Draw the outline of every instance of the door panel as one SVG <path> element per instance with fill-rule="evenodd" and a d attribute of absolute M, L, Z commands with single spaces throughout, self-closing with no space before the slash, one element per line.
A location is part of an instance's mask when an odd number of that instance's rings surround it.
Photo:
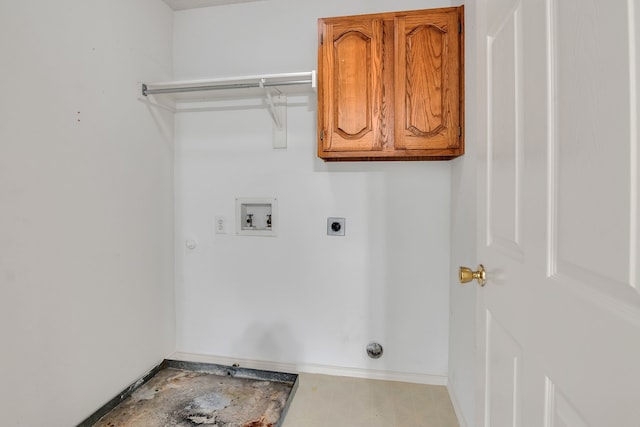
<path fill-rule="evenodd" d="M 501 323 L 497 321 L 491 312 L 487 311 L 486 315 L 487 319 L 486 342 L 487 355 L 486 376 L 486 400 L 487 414 L 486 425 L 497 426 L 509 425 L 520 426 L 522 389 L 522 360 L 523 350 L 521 346 Z"/>
<path fill-rule="evenodd" d="M 546 392 L 545 427 L 588 427 L 587 423 L 583 420 L 561 391 L 557 390 L 555 385 L 548 377 L 546 380 Z"/>
<path fill-rule="evenodd" d="M 440 149 L 455 148 L 460 145 L 458 135 L 460 122 L 459 87 L 461 69 L 459 63 L 460 46 L 458 41 L 459 21 L 456 13 L 433 12 L 422 16 L 396 17 L 395 22 L 395 88 L 398 100 L 395 106 L 395 147 L 401 149 Z"/>
<path fill-rule="evenodd" d="M 487 427 L 516 426 L 611 426 L 638 427 L 640 423 L 640 299 L 637 277 L 639 263 L 638 242 L 639 157 L 638 142 L 638 9 L 633 0 L 491 0 L 478 6 L 479 16 L 481 78 L 479 132 L 483 149 L 478 165 L 478 259 L 487 269 L 487 284 L 478 294 L 478 376 L 485 379 L 476 425 Z"/>
<path fill-rule="evenodd" d="M 551 70 L 556 89 L 555 120 L 555 136 L 552 140 L 556 172 L 551 178 L 551 185 L 556 191 L 552 212 L 556 219 L 552 237 L 555 244 L 553 255 L 554 272 L 580 281 L 611 286 L 635 286 L 630 281 L 633 266 L 629 257 L 621 256 L 637 245 L 631 229 L 633 220 L 637 220 L 637 209 L 632 216 L 630 193 L 634 185 L 630 167 L 637 168 L 631 152 L 637 150 L 637 135 L 631 135 L 630 88 L 636 85 L 636 76 L 630 76 L 629 35 L 626 26 L 627 1 L 602 2 L 595 0 L 553 0 L 551 4 L 551 28 L 567 28 L 562 31 L 554 31 L 553 56 L 557 58 Z M 607 18 L 593 20 L 594 15 Z M 608 45 L 620 48 L 608 49 Z M 611 221 L 617 224 L 611 228 Z"/>
<path fill-rule="evenodd" d="M 365 37 L 363 33 L 356 31 L 348 31 L 334 41 L 335 69 L 336 77 L 334 84 L 334 98 L 336 102 L 336 107 L 333 112 L 334 116 L 335 130 L 344 138 L 357 137 L 366 132 L 371 131 L 370 85 L 371 47 L 372 41 L 370 37 Z"/>
<path fill-rule="evenodd" d="M 487 183 L 488 187 L 488 244 L 518 260 L 522 258 L 521 238 L 522 210 L 522 145 L 521 122 L 523 113 L 521 95 L 522 68 L 520 55 L 521 49 L 521 3 L 516 3 L 513 10 L 489 32 L 487 39 L 487 74 L 488 111 L 490 115 L 487 119 L 488 123 L 487 136 L 488 151 L 487 155 L 488 167 Z"/>
<path fill-rule="evenodd" d="M 380 129 L 383 109 L 383 82 L 382 78 L 383 44 L 383 26 L 382 19 L 374 18 L 353 18 L 333 23 L 330 19 L 324 20 L 321 30 L 322 42 L 319 57 L 319 64 L 324 78 L 319 81 L 318 95 L 321 115 L 319 129 L 327 129 L 323 139 L 323 151 L 383 150 L 383 142 Z"/>

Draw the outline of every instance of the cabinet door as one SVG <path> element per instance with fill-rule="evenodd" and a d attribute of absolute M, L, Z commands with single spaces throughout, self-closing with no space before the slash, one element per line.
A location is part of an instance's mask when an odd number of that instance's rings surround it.
<path fill-rule="evenodd" d="M 395 148 L 409 150 L 434 150 L 434 153 L 455 155 L 462 154 L 461 91 L 461 60 L 460 34 L 461 22 L 460 9 L 450 9 L 446 11 L 427 12 L 417 15 L 397 15 L 395 19 Z"/>
<path fill-rule="evenodd" d="M 318 112 L 319 154 L 321 158 L 325 152 L 363 151 L 383 150 L 383 138 L 381 134 L 383 84 L 382 80 L 383 34 L 382 19 L 353 17 L 336 20 L 326 19 L 320 21 L 320 44 L 318 63 L 319 69 Z"/>

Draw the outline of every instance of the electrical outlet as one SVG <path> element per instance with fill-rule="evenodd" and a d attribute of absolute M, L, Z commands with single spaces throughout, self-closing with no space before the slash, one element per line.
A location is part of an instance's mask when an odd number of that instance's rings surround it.
<path fill-rule="evenodd" d="M 346 218 L 329 217 L 327 220 L 327 235 L 338 236 L 344 236 L 345 234 Z"/>
<path fill-rule="evenodd" d="M 227 234 L 227 222 L 226 217 L 222 216 L 216 216 L 215 219 L 215 233 L 218 234 Z"/>

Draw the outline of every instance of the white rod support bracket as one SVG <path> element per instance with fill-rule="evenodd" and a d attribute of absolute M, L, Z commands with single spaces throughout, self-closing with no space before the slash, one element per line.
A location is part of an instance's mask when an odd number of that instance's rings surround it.
<path fill-rule="evenodd" d="M 273 148 L 287 148 L 287 97 L 283 94 L 278 94 L 274 96 L 267 90 L 267 102 L 269 103 L 270 113 L 273 119 Z"/>
<path fill-rule="evenodd" d="M 283 95 L 276 94 L 275 100 L 270 90 L 267 90 L 266 93 L 267 102 L 269 106 L 271 115 L 273 120 L 275 124 L 278 128 L 282 128 L 282 125 L 280 116 L 282 112 L 281 104 L 282 100 L 281 98 Z M 284 96 L 284 103 L 286 108 L 286 96 Z"/>

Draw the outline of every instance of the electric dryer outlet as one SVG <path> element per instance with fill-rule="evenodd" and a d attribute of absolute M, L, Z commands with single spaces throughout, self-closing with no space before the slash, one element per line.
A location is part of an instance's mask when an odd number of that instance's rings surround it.
<path fill-rule="evenodd" d="M 329 217 L 327 220 L 327 235 L 334 236 L 344 236 L 346 229 L 346 219 L 337 217 Z"/>

